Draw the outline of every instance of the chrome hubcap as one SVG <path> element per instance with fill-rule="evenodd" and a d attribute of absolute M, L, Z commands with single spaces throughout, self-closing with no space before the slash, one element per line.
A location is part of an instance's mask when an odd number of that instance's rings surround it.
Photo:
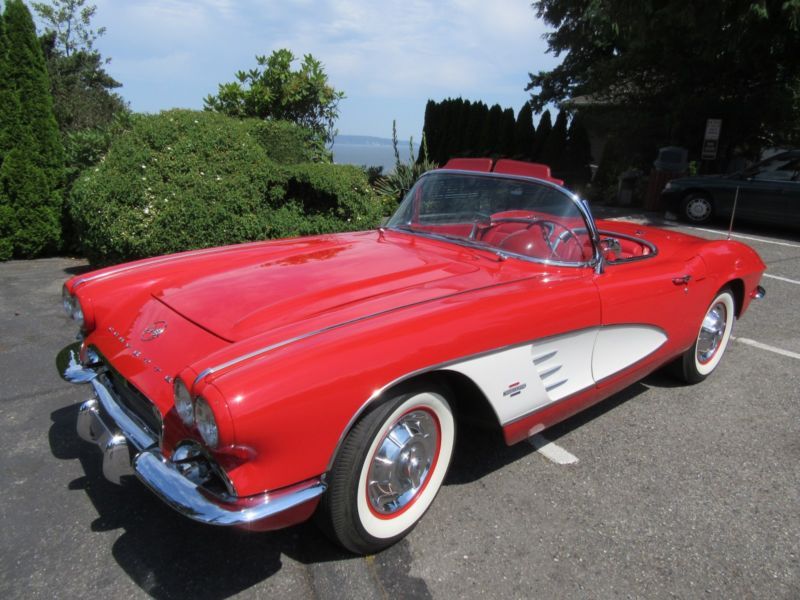
<path fill-rule="evenodd" d="M 435 418 L 432 414 L 424 410 L 415 410 L 406 414 L 397 421 L 381 441 L 371 462 L 367 478 L 367 494 L 371 507 L 380 514 L 389 515 L 401 510 L 412 502 L 424 486 L 436 457 L 439 444 L 439 432 Z"/>
<path fill-rule="evenodd" d="M 696 353 L 697 360 L 701 363 L 707 363 L 715 354 L 719 348 L 725 333 L 727 318 L 727 311 L 726 306 L 722 303 L 716 303 L 708 312 L 703 321 L 698 339 Z"/>
<path fill-rule="evenodd" d="M 705 198 L 694 198 L 689 201 L 687 205 L 687 213 L 689 217 L 695 220 L 701 220 L 707 217 L 710 212 L 710 206 L 708 202 Z"/>

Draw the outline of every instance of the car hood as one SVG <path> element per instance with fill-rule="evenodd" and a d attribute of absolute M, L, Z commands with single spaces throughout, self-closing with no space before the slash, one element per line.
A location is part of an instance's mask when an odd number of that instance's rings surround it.
<path fill-rule="evenodd" d="M 204 272 L 173 275 L 150 291 L 156 299 L 195 324 L 228 341 L 236 342 L 282 326 L 310 321 L 317 327 L 330 316 L 335 321 L 349 320 L 477 287 L 492 279 L 490 275 L 481 272 L 474 252 L 448 249 L 442 244 L 403 239 L 396 235 L 392 240 L 374 233 L 326 236 L 284 245 L 279 252 L 232 252 L 228 260 L 220 260 L 219 255 L 212 263 L 202 265 Z"/>

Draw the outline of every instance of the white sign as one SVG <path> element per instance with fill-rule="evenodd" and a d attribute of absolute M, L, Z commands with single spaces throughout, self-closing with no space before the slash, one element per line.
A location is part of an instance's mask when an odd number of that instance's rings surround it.
<path fill-rule="evenodd" d="M 707 120 L 704 138 L 706 140 L 719 140 L 720 136 L 722 121 L 721 119 L 707 119 Z"/>

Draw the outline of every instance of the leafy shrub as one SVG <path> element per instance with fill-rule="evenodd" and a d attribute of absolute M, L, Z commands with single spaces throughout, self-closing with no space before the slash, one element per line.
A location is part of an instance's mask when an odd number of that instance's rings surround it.
<path fill-rule="evenodd" d="M 331 162 L 331 154 L 326 148 L 322 139 L 309 129 L 297 125 L 289 121 L 271 120 L 254 120 L 247 121 L 252 127 L 251 134 L 265 150 L 270 159 L 281 164 L 290 164 L 306 162 Z"/>
<path fill-rule="evenodd" d="M 359 167 L 350 165 L 317 164 L 308 163 L 284 167 L 286 201 L 272 204 L 276 208 L 275 225 L 280 224 L 281 235 L 301 235 L 369 229 L 378 226 L 382 214 L 381 205 L 373 193 L 364 172 Z M 281 196 L 273 188 L 270 195 L 273 199 Z"/>
<path fill-rule="evenodd" d="M 69 207 L 86 255 L 94 263 L 109 263 L 188 249 L 294 235 L 369 228 L 377 224 L 379 208 L 360 169 L 324 164 L 281 165 L 272 160 L 264 143 L 266 132 L 286 132 L 279 127 L 271 129 L 258 121 L 236 119 L 217 113 L 176 110 L 135 118 L 130 129 L 113 139 L 103 162 L 85 172 L 74 185 Z M 292 153 L 288 141 L 278 153 L 284 159 Z"/>

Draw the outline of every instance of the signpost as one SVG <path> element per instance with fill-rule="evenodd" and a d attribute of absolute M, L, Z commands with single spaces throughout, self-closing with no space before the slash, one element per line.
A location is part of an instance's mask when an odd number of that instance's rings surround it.
<path fill-rule="evenodd" d="M 722 120 L 720 119 L 707 119 L 703 145 L 701 155 L 701 160 L 715 160 L 717 156 Z"/>

